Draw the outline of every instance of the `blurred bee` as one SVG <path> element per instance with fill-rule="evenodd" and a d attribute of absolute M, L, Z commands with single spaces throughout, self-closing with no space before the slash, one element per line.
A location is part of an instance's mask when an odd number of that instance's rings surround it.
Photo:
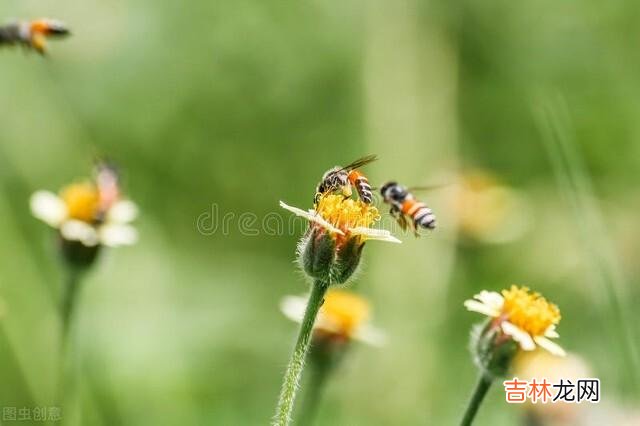
<path fill-rule="evenodd" d="M 350 197 L 352 193 L 352 187 L 355 187 L 357 194 L 362 201 L 367 204 L 371 204 L 373 200 L 373 194 L 372 189 L 366 177 L 357 169 L 378 159 L 376 155 L 369 155 L 358 159 L 343 167 L 337 166 L 327 171 L 323 176 L 321 181 L 316 188 L 316 193 L 314 199 L 314 204 L 317 204 L 321 197 L 326 194 L 341 191 L 345 197 Z"/>
<path fill-rule="evenodd" d="M 395 182 L 388 182 L 381 187 L 381 194 L 385 203 L 391 206 L 390 214 L 396 219 L 404 231 L 410 222 L 417 237 L 418 235 L 417 228 L 435 229 L 436 225 L 436 219 L 431 209 L 425 204 L 416 200 L 412 193 L 406 188 Z"/>
<path fill-rule="evenodd" d="M 107 162 L 99 161 L 96 166 L 96 176 L 95 180 L 99 196 L 99 216 L 103 216 L 120 198 L 120 176 L 115 165 Z M 103 220 L 103 217 L 98 217 L 98 220 Z"/>
<path fill-rule="evenodd" d="M 27 22 L 21 21 L 13 22 L 0 27 L 0 45 L 14 45 L 19 44 L 36 51 L 41 54 L 46 54 L 46 41 L 47 37 L 60 37 L 69 35 L 71 31 L 61 22 L 50 19 L 39 19 Z"/>

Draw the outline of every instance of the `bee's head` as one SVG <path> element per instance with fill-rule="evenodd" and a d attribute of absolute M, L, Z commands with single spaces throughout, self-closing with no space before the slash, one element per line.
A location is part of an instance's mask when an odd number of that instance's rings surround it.
<path fill-rule="evenodd" d="M 382 196 L 385 202 L 394 201 L 400 201 L 404 196 L 406 191 L 396 182 L 388 182 L 383 185 L 380 190 Z"/>

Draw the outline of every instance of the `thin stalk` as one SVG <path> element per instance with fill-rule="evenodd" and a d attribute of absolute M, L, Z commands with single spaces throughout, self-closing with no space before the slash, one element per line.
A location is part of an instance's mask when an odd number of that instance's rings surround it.
<path fill-rule="evenodd" d="M 303 398 L 299 416 L 300 424 L 304 426 L 311 426 L 314 422 L 322 397 L 323 392 L 328 379 L 334 366 L 334 361 L 324 358 L 320 359 L 312 356 L 315 362 L 312 363 L 310 376 L 306 386 L 306 391 Z"/>
<path fill-rule="evenodd" d="M 460 426 L 470 426 L 474 419 L 480 406 L 490 387 L 493 379 L 489 377 L 485 374 L 481 374 L 471 399 L 469 402 L 462 421 Z"/>
<path fill-rule="evenodd" d="M 310 342 L 313 326 L 329 285 L 324 282 L 318 280 L 314 282 L 296 343 L 286 371 L 284 377 L 275 417 L 273 423 L 274 426 L 287 426 L 290 422 L 294 403 Z"/>
<path fill-rule="evenodd" d="M 63 294 L 61 306 L 62 326 L 62 339 L 63 347 L 66 346 L 66 343 L 75 304 L 77 290 L 78 290 L 82 275 L 80 268 L 69 266 L 68 269 L 66 281 L 63 290 Z"/>
<path fill-rule="evenodd" d="M 69 336 L 73 318 L 75 303 L 83 274 L 84 271 L 80 268 L 68 264 L 66 270 L 67 274 L 62 291 L 62 295 L 60 309 L 61 323 L 60 358 L 59 373 L 56 400 L 56 405 L 62 407 L 68 400 L 68 394 L 75 391 L 74 386 L 74 376 L 72 356 L 72 348 L 70 348 Z M 65 418 L 64 423 L 67 423 Z"/>

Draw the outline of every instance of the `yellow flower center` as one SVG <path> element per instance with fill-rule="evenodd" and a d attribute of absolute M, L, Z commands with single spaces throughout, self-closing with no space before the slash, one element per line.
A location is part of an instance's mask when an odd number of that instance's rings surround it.
<path fill-rule="evenodd" d="M 100 199 L 98 190 L 95 185 L 87 182 L 69 185 L 62 190 L 60 195 L 66 205 L 70 217 L 75 219 L 90 223 L 95 220 L 98 212 Z"/>
<path fill-rule="evenodd" d="M 362 227 L 369 227 L 381 218 L 376 207 L 351 198 L 346 198 L 342 195 L 328 194 L 320 198 L 315 210 L 327 221 L 347 234 L 349 228 Z"/>
<path fill-rule="evenodd" d="M 326 294 L 324 303 L 320 310 L 323 320 L 330 326 L 331 330 L 327 330 L 347 338 L 352 338 L 355 332 L 369 317 L 370 307 L 366 300 L 352 293 L 341 290 L 330 289 Z"/>
<path fill-rule="evenodd" d="M 551 325 L 558 324 L 561 318 L 559 308 L 554 304 L 550 303 L 538 293 L 531 293 L 527 287 L 518 287 L 514 285 L 508 290 L 503 290 L 502 294 L 504 298 L 503 312 L 511 323 L 526 331 L 533 336 L 542 336 Z"/>

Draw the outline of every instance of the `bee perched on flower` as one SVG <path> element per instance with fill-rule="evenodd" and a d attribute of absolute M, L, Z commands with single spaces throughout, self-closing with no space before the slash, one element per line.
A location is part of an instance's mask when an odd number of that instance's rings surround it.
<path fill-rule="evenodd" d="M 58 194 L 42 190 L 36 192 L 31 196 L 30 204 L 33 215 L 57 230 L 60 237 L 62 250 L 66 260 L 76 266 L 88 266 L 93 262 L 101 246 L 109 246 L 113 247 L 131 245 L 135 243 L 138 237 L 136 229 L 129 224 L 137 217 L 138 209 L 135 203 L 122 197 L 119 188 L 119 177 L 113 166 L 102 163 L 96 167 L 95 179 L 74 183 L 63 188 Z"/>
<path fill-rule="evenodd" d="M 46 41 L 48 37 L 61 37 L 68 36 L 70 32 L 66 25 L 59 21 L 51 19 L 38 19 L 31 21 L 20 21 L 12 22 L 0 27 L 0 45 L 11 45 L 20 44 L 27 48 L 32 49 L 41 54 L 46 54 Z"/>
<path fill-rule="evenodd" d="M 464 305 L 468 310 L 486 315 L 490 318 L 483 324 L 477 326 L 472 334 L 471 347 L 475 362 L 480 370 L 480 379 L 461 425 L 470 425 L 481 402 L 495 378 L 506 376 L 516 355 L 524 351 L 532 351 L 539 347 L 557 356 L 565 356 L 565 351 L 550 339 L 559 337 L 555 330 L 561 318 L 559 308 L 548 301 L 538 293 L 532 292 L 526 287 L 513 286 L 509 289 L 498 292 L 482 291 L 472 299 L 465 301 Z"/>
<path fill-rule="evenodd" d="M 309 221 L 309 227 L 298 244 L 297 254 L 300 267 L 313 282 L 308 300 L 305 307 L 297 340 L 284 377 L 276 414 L 273 424 L 280 426 L 289 425 L 298 386 L 319 310 L 331 285 L 346 283 L 358 268 L 365 243 L 369 240 L 378 240 L 397 243 L 401 242 L 386 230 L 376 229 L 371 226 L 381 219 L 377 209 L 373 204 L 362 179 L 354 178 L 354 182 L 360 185 L 355 193 L 343 191 L 344 170 L 339 168 L 328 173 L 337 173 L 341 176 L 337 187 L 330 185 L 326 189 L 323 184 L 317 190 L 314 199 L 314 209 L 304 210 L 280 202 L 280 206 Z M 342 336 L 352 336 L 355 329 L 352 325 L 341 329 Z M 350 322 L 333 322 L 334 332 L 327 334 L 336 337 L 335 331 L 340 332 L 340 326 Z M 333 318 L 324 314 L 318 324 L 326 324 L 328 318 Z M 356 318 L 347 315 L 342 318 Z M 326 173 L 323 182 L 328 178 Z"/>
<path fill-rule="evenodd" d="M 357 269 L 365 242 L 369 240 L 377 240 L 397 243 L 401 242 L 391 235 L 389 231 L 372 228 L 371 225 L 380 220 L 379 212 L 375 206 L 337 194 L 328 194 L 319 198 L 315 209 L 306 211 L 280 202 L 280 206 L 310 221 L 310 226 L 298 245 L 298 258 L 303 271 L 314 280 L 320 280 L 327 285 L 345 283 Z"/>

